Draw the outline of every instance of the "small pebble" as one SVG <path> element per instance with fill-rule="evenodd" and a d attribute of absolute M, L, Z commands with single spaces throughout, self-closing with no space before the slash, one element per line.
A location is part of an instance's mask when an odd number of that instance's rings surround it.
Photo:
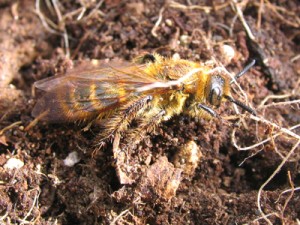
<path fill-rule="evenodd" d="M 77 163 L 81 160 L 80 159 L 77 152 L 76 151 L 72 151 L 74 152 L 69 153 L 67 157 L 63 160 L 65 166 L 72 167 Z"/>
<path fill-rule="evenodd" d="M 19 169 L 24 166 L 24 162 L 18 159 L 14 158 L 12 158 L 8 159 L 8 160 L 4 166 L 5 169 L 11 170 L 15 169 Z"/>

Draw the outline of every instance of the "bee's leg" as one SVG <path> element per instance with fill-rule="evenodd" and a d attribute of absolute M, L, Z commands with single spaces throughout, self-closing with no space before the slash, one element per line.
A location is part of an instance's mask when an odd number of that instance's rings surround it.
<path fill-rule="evenodd" d="M 143 131 L 148 132 L 152 132 L 152 131 L 155 127 L 156 126 L 161 123 L 162 120 L 164 115 L 166 114 L 166 111 L 163 109 L 162 108 L 159 112 L 151 117 L 149 118 L 151 119 L 146 119 L 142 122 L 140 128 L 138 129 L 143 129 Z"/>
<path fill-rule="evenodd" d="M 207 106 L 202 104 L 198 104 L 198 108 L 203 110 L 210 114 L 212 117 L 219 117 L 217 113 L 211 108 Z"/>
<path fill-rule="evenodd" d="M 113 139 L 113 138 L 116 134 L 117 133 L 121 133 L 125 131 L 129 125 L 132 120 L 137 116 L 137 114 L 149 106 L 149 104 L 153 98 L 151 95 L 149 95 L 132 102 L 130 102 L 130 104 L 125 105 L 120 111 L 116 113 L 111 117 L 107 119 L 103 125 L 104 127 L 103 131 L 100 135 L 100 142 L 105 142 L 109 139 Z"/>
<path fill-rule="evenodd" d="M 116 132 L 120 133 L 126 130 L 130 122 L 136 117 L 139 112 L 147 107 L 153 98 L 154 97 L 150 95 L 136 101 L 125 107 L 125 109 L 121 110 L 121 114 L 116 117 L 118 120 L 118 121 L 115 125 L 115 130 L 114 128 L 113 133 L 117 133 Z"/>
<path fill-rule="evenodd" d="M 150 111 L 147 115 L 142 118 L 139 118 L 140 121 L 138 127 L 134 129 L 129 130 L 126 135 L 127 142 L 126 146 L 127 148 L 129 144 L 138 144 L 143 138 L 147 133 L 151 133 L 155 128 L 158 125 L 162 122 L 163 118 L 163 117 L 166 113 L 167 112 L 163 109 L 162 109 L 157 112 L 156 110 L 150 110 Z"/>
<path fill-rule="evenodd" d="M 153 97 L 154 96 L 149 95 L 145 97 L 138 100 L 131 104 L 123 110 L 123 116 L 122 120 L 131 120 L 135 117 L 138 112 L 147 106 L 152 101 Z"/>

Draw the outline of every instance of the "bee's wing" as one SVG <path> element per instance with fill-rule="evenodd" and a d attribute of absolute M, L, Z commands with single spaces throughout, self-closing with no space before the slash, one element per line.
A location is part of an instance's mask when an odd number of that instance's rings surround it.
<path fill-rule="evenodd" d="M 71 78 L 83 78 L 95 80 L 100 80 L 107 76 L 111 73 L 111 68 L 126 68 L 131 66 L 131 63 L 127 62 L 123 62 L 115 61 L 113 63 L 107 64 L 109 63 L 101 61 L 96 64 L 92 64 L 90 61 L 86 62 L 81 62 L 81 64 L 74 69 L 72 69 L 65 74 L 62 74 L 47 78 L 37 81 L 34 84 L 35 87 L 41 90 L 48 91 L 52 89 L 57 88 L 57 86 L 63 82 L 67 81 Z"/>
<path fill-rule="evenodd" d="M 36 88 L 46 91 L 45 95 L 37 102 L 32 112 L 32 116 L 36 117 L 43 114 L 42 119 L 52 122 L 86 120 L 90 120 L 100 115 L 105 115 L 112 112 L 128 102 L 131 98 L 141 96 L 144 94 L 141 88 L 146 87 L 156 82 L 158 80 L 149 74 L 144 72 L 144 66 L 135 65 L 129 66 L 121 67 L 116 68 L 107 66 L 99 69 L 87 71 L 72 71 L 63 76 L 57 76 L 39 81 L 34 84 Z M 147 89 L 147 94 L 157 94 L 153 88 L 150 90 Z M 160 93 L 162 92 L 160 87 Z"/>

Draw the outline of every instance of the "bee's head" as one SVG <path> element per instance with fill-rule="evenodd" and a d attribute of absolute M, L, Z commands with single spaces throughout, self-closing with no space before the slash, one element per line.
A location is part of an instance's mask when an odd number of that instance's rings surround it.
<path fill-rule="evenodd" d="M 206 94 L 206 99 L 208 102 L 209 103 L 214 106 L 219 107 L 224 96 L 229 94 L 229 83 L 225 78 L 220 75 L 213 75 L 208 79 L 208 83 L 207 83 L 205 92 Z"/>
<path fill-rule="evenodd" d="M 249 64 L 230 81 L 226 78 L 227 77 L 220 74 L 213 74 L 208 78 L 206 87 L 205 88 L 206 99 L 208 103 L 216 107 L 220 106 L 222 100 L 225 99 L 239 106 L 250 113 L 254 115 L 256 115 L 256 113 L 252 108 L 237 100 L 231 97 L 230 92 L 230 86 L 233 82 L 244 74 L 255 64 L 255 60 L 252 60 Z"/>

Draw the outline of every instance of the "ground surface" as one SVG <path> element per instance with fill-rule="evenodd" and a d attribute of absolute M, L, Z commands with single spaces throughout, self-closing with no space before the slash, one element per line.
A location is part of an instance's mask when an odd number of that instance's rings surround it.
<path fill-rule="evenodd" d="M 269 218 L 269 224 L 296 224 L 300 217 L 300 196 L 297 188 L 300 184 L 299 147 L 294 149 L 300 129 L 290 131 L 282 130 L 282 136 L 270 138 L 282 128 L 288 128 L 300 123 L 299 103 L 300 45 L 299 20 L 300 8 L 299 1 L 280 0 L 276 1 L 243 1 L 237 5 L 229 1 L 186 1 L 175 2 L 153 1 L 127 1 L 113 0 L 102 2 L 90 0 L 80 1 L 44 1 L 18 1 L 0 0 L 0 7 L 0 220 L 0 224 L 155 224 L 267 224 L 262 212 Z M 99 128 L 95 127 L 83 132 L 83 125 L 61 123 L 57 124 L 36 123 L 30 112 L 41 93 L 34 94 L 32 86 L 35 81 L 63 72 L 72 65 L 73 60 L 102 59 L 116 59 L 129 60 L 144 52 L 155 52 L 172 57 L 177 54 L 183 59 L 206 61 L 214 57 L 225 65 L 228 71 L 239 72 L 249 59 L 256 58 L 258 62 L 239 82 L 259 116 L 270 122 L 255 122 L 254 118 L 238 116 L 231 104 L 225 103 L 216 111 L 223 117 L 208 121 L 178 116 L 162 124 L 154 133 L 147 135 L 141 143 L 128 150 L 129 163 L 139 165 L 133 175 L 135 180 L 134 184 L 121 185 L 116 173 L 111 144 L 104 146 L 100 151 L 95 150 L 94 143 Z M 195 170 L 191 169 L 186 173 L 180 173 L 180 169 L 173 166 L 181 148 L 190 151 L 190 147 L 182 147 L 187 140 L 193 140 L 202 155 Z M 78 153 L 80 161 L 72 167 L 65 166 L 63 160 L 73 151 Z M 266 139 L 270 141 L 246 151 L 240 151 L 234 146 L 235 140 L 238 146 L 249 146 Z M 236 56 L 229 62 L 223 48 L 224 44 L 232 46 Z M 280 170 L 268 184 L 262 186 L 285 158 L 285 162 Z M 17 169 L 10 168 L 12 157 L 25 165 Z M 246 32 L 246 25 L 250 26 L 256 42 Z M 234 96 L 244 101 L 238 90 Z M 266 96 L 277 95 L 263 103 Z M 278 105 L 269 105 L 276 101 Z"/>

